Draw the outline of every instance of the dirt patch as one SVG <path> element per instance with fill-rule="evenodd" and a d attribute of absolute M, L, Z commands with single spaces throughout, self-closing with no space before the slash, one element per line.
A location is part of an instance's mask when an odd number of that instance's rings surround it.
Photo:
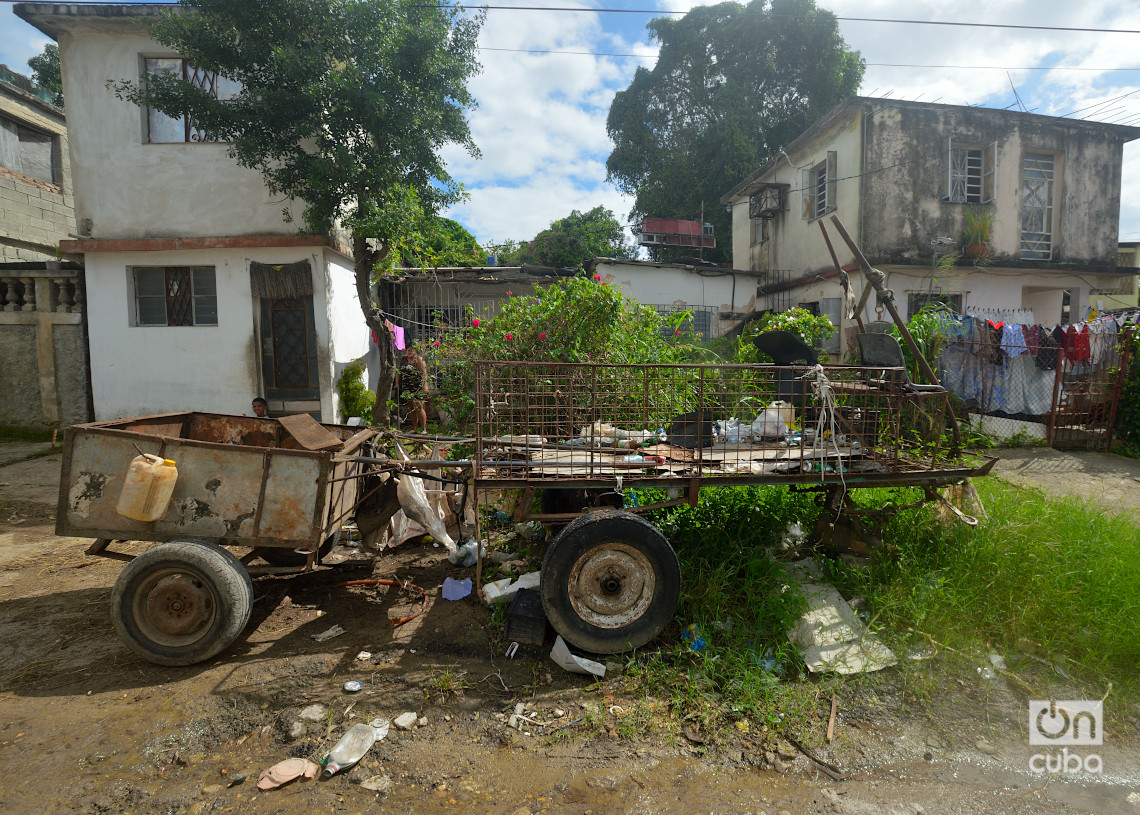
<path fill-rule="evenodd" d="M 1140 789 L 1136 720 L 1120 723 L 1101 750 L 1104 772 L 1047 778 L 1030 772 L 1024 697 L 1001 679 L 951 671 L 938 660 L 834 684 L 839 710 L 833 743 L 825 739 L 832 690 L 814 679 L 819 705 L 800 740 L 845 773 L 846 781 L 833 781 L 789 744 L 774 740 L 759 722 L 721 732 L 684 734 L 669 715 L 669 702 L 655 697 L 613 667 L 604 682 L 563 673 L 547 657 L 550 643 L 507 659 L 489 613 L 470 599 L 448 602 L 439 594 L 444 578 L 470 576 L 429 544 L 409 544 L 372 563 L 348 548 L 333 550 L 338 567 L 303 576 L 255 578 L 254 617 L 242 638 L 214 661 L 188 668 L 161 668 L 136 659 L 114 636 L 108 615 L 110 590 L 122 564 L 83 554 L 90 541 L 53 535 L 54 493 L 47 502 L 7 496 L 0 516 L 0 758 L 11 771 L 0 791 L 0 811 L 15 813 L 306 813 L 317 812 L 638 813 L 985 813 L 1140 813 L 1126 797 Z M 423 717 L 423 725 L 388 734 L 358 767 L 332 778 L 262 793 L 253 788 L 259 771 L 290 755 L 320 759 L 349 724 L 408 711 Z M 344 587 L 343 581 L 372 577 L 411 581 L 429 591 L 426 613 L 401 626 L 390 623 L 419 609 L 420 595 L 397 587 Z M 58 459 L 34 461 L 28 495 L 42 496 L 35 479 L 58 478 Z M 368 791 L 359 782 L 386 774 L 393 784 L 386 795 Z M 348 632 L 322 643 L 312 637 L 335 623 Z M 519 704 L 532 723 L 513 729 L 507 723 Z M 342 689 L 350 678 L 365 684 L 358 694 Z M 303 720 L 301 711 L 314 704 L 320 713 Z"/>

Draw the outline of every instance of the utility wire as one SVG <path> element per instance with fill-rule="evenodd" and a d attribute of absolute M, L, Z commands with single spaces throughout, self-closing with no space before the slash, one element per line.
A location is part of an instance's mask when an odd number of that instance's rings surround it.
<path fill-rule="evenodd" d="M 866 62 L 867 67 L 927 68 L 934 69 L 970 69 L 1016 71 L 1051 71 L 1055 70 L 1111 72 L 1140 71 L 1140 66 L 1104 68 L 1077 66 L 1028 66 L 967 65 L 932 64 L 888 63 Z M 536 49 L 522 49 L 480 46 L 477 50 L 495 52 L 520 53 L 540 55 L 576 55 L 600 57 L 651 59 L 658 59 L 659 53 L 640 54 L 626 53 Z"/>
<path fill-rule="evenodd" d="M 891 24 L 926 25 L 957 27 L 1052 31 L 1063 32 L 1140 34 L 1140 29 L 1118 29 L 972 22 L 853 17 L 834 15 L 835 20 L 849 22 L 861 22 Z M 416 7 L 431 8 L 454 8 L 468 10 L 529 11 L 584 13 L 601 13 L 684 16 L 691 12 L 656 9 L 626 9 L 579 7 L 532 6 L 468 5 L 445 6 L 437 4 L 423 4 Z M 790 15 L 771 13 L 771 17 L 795 19 L 810 19 L 809 15 Z"/>

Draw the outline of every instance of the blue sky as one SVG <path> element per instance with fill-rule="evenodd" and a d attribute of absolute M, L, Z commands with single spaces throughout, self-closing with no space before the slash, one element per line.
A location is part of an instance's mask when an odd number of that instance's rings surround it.
<path fill-rule="evenodd" d="M 605 181 L 605 161 L 611 149 L 604 123 L 612 95 L 627 86 L 637 65 L 652 66 L 657 49 L 644 27 L 653 14 L 612 14 L 592 12 L 589 7 L 686 11 L 696 3 L 665 0 L 612 0 L 588 5 L 580 0 L 559 0 L 556 6 L 583 6 L 580 12 L 490 10 L 480 40 L 483 73 L 471 83 L 480 106 L 471 116 L 472 129 L 483 156 L 478 162 L 457 151 L 447 153 L 453 175 L 467 186 L 471 198 L 449 212 L 481 240 L 527 239 L 570 210 L 606 205 L 624 220 L 631 202 Z M 840 20 L 841 34 L 869 62 L 861 94 L 998 107 L 1016 105 L 1010 80 L 1028 109 L 1037 113 L 1109 121 L 1140 114 L 1140 35 L 938 26 Z M 952 4 L 930 0 L 816 0 L 841 17 L 976 22 L 1079 28 L 1140 30 L 1140 3 L 1115 0 L 961 0 Z M 10 4 L 0 4 L 0 62 L 24 71 L 28 60 L 49 40 L 11 14 Z M 1120 240 L 1140 241 L 1140 142 L 1125 147 Z M 495 5 L 537 5 L 532 1 L 496 0 Z M 588 52 L 533 54 L 496 49 Z M 636 54 L 637 58 L 599 54 Z"/>

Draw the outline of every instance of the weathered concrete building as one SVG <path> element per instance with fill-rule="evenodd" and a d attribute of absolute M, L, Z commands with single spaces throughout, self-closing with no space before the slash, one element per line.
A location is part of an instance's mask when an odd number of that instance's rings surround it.
<path fill-rule="evenodd" d="M 958 308 L 1032 309 L 1039 324 L 1078 320 L 1111 292 L 1133 289 L 1135 272 L 1116 265 L 1123 144 L 1140 136 L 1138 128 L 994 109 L 855 97 L 842 104 L 722 198 L 733 214 L 733 251 L 737 264 L 765 273 L 759 306 L 780 309 L 804 303 L 840 323 L 840 293 L 832 261 L 817 223 L 837 214 L 875 266 L 885 273 L 904 317 L 934 299 Z M 967 215 L 978 213 L 990 219 L 987 255 L 979 262 L 965 257 Z M 936 269 L 937 256 L 958 251 L 964 253 L 956 265 Z M 853 263 L 853 256 L 831 230 L 841 264 Z M 872 299 L 864 319 L 874 319 Z"/>
<path fill-rule="evenodd" d="M 172 118 L 119 99 L 108 86 L 109 81 L 136 80 L 145 71 L 176 71 L 220 96 L 234 91 L 224 78 L 201 70 L 147 36 L 141 20 L 159 12 L 155 6 L 18 3 L 14 13 L 59 42 L 68 119 L 78 238 L 64 243 L 64 250 L 81 253 L 85 264 L 94 410 L 98 420 L 180 410 L 248 413 L 252 396 L 265 395 L 273 413 L 312 412 L 327 421 L 337 418 L 335 382 L 343 365 L 367 353 L 368 331 L 356 299 L 352 261 L 336 241 L 324 236 L 300 234 L 282 215 L 284 208 L 300 218 L 301 205 L 270 193 L 258 172 L 238 166 L 222 143 L 212 142 L 185 118 Z"/>
<path fill-rule="evenodd" d="M 0 66 L 0 263 L 58 261 L 60 242 L 68 239 L 75 230 L 70 165 L 67 159 L 68 136 L 63 110 L 52 104 L 50 93 L 5 66 Z"/>
<path fill-rule="evenodd" d="M 67 134 L 64 112 L 53 103 L 51 94 L 23 76 L 0 65 L 0 425 L 53 427 L 90 419 L 90 398 L 85 335 L 82 272 L 71 256 L 60 254 L 60 244 L 70 239 L 75 230 Z"/>

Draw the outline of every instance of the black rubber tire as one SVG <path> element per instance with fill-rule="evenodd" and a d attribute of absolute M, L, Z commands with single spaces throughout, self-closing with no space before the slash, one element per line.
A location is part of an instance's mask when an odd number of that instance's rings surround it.
<path fill-rule="evenodd" d="M 168 666 L 185 666 L 204 661 L 218 654 L 236 640 L 249 621 L 253 602 L 253 588 L 249 575 L 239 560 L 225 548 L 199 541 L 185 540 L 157 545 L 129 561 L 114 584 L 111 600 L 112 621 L 116 631 L 131 651 L 152 663 Z"/>
<path fill-rule="evenodd" d="M 290 548 L 256 547 L 256 555 L 272 566 L 287 567 L 300 567 L 305 566 L 308 556 Z M 327 538 L 320 547 L 317 561 L 318 563 L 329 554 L 339 539 L 339 530 Z"/>
<path fill-rule="evenodd" d="M 639 516 L 616 510 L 592 511 L 570 523 L 551 543 L 544 558 L 541 573 L 541 591 L 545 613 L 552 626 L 569 644 L 594 653 L 606 654 L 623 652 L 646 644 L 659 635 L 674 615 L 680 594 L 680 568 L 673 548 L 658 529 Z"/>

